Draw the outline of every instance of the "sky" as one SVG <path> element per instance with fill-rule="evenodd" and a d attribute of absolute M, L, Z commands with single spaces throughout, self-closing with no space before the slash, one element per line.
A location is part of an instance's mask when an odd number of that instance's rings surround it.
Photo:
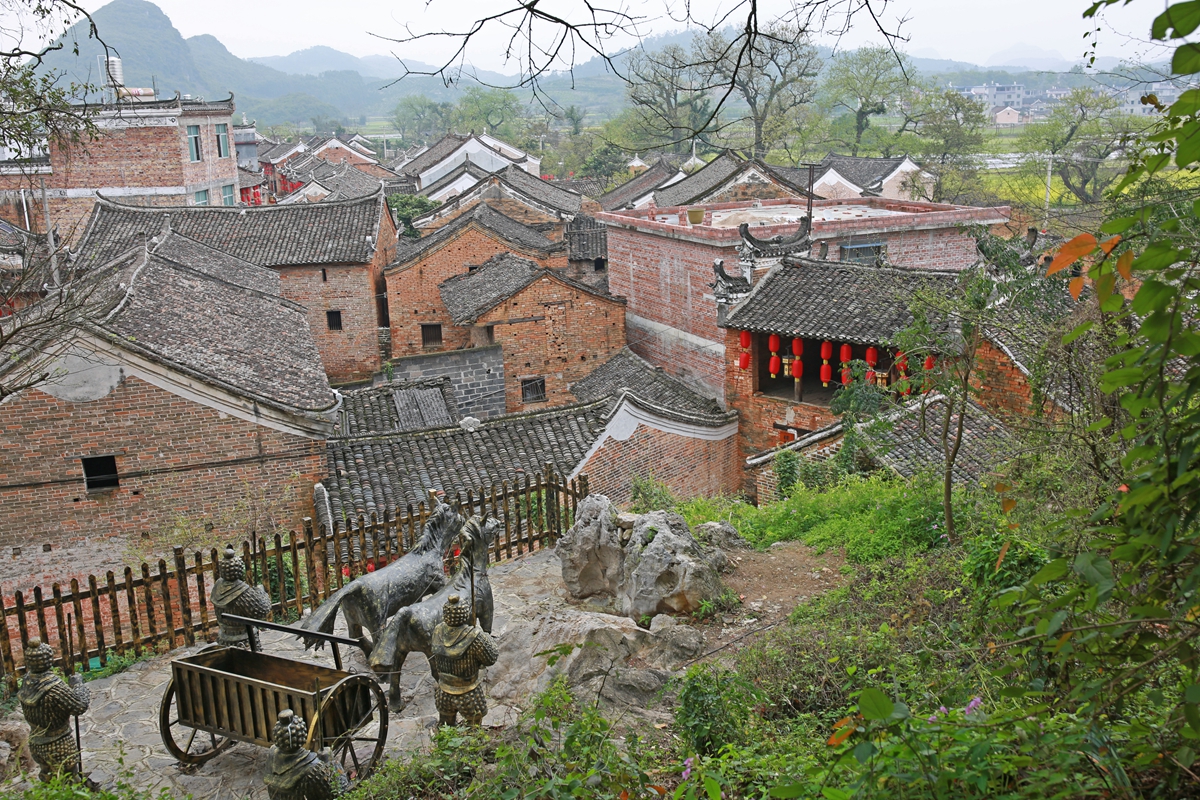
<path fill-rule="evenodd" d="M 416 32 L 456 29 L 507 4 L 503 0 L 352 0 L 332 5 L 322 0 L 267 0 L 250 4 L 242 0 L 155 0 L 185 37 L 211 33 L 238 57 L 280 55 L 322 44 L 355 55 L 390 54 L 431 63 L 447 55 L 448 42 L 434 39 L 400 46 L 377 37 L 403 37 L 406 24 Z M 1084 34 L 1091 26 L 1081 15 L 1090 0 L 888 0 L 881 17 L 891 29 L 899 17 L 908 19 L 899 29 L 909 40 L 900 46 L 915 55 L 987 64 L 1005 63 L 1005 54 L 1057 55 L 1076 62 L 1085 50 Z M 1129 39 L 1129 35 L 1145 40 L 1152 18 L 1164 8 L 1167 0 L 1136 0 L 1130 5 L 1108 9 L 1100 35 L 1098 55 L 1124 57 L 1147 56 L 1145 45 Z M 640 28 L 645 35 L 681 29 L 674 19 L 688 2 L 698 18 L 708 21 L 744 0 L 609 0 L 614 5 L 625 1 L 630 12 L 647 18 Z M 505 67 L 501 31 L 495 25 L 496 34 L 486 36 L 468 55 L 477 68 L 513 73 L 513 66 Z M 866 14 L 859 14 L 839 43 L 847 47 L 881 43 L 884 39 Z M 582 8 L 582 0 L 544 0 L 541 6 L 568 16 Z M 759 0 L 761 15 L 774 16 L 789 8 L 790 0 Z M 95 11 L 104 1 L 85 0 L 84 6 Z M 834 44 L 836 40 L 824 36 L 825 43 Z M 881 0 L 871 0 L 877 11 Z M 348 13 L 333 13 L 337 7 Z"/>

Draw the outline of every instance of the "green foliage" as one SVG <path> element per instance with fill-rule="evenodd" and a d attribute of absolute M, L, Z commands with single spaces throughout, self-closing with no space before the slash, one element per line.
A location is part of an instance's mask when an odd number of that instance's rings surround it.
<path fill-rule="evenodd" d="M 47 782 L 33 781 L 26 783 L 19 794 L 3 796 L 21 800 L 172 800 L 172 795 L 168 789 L 162 788 L 156 792 L 134 788 L 130 783 L 135 777 L 133 772 L 124 766 L 123 748 L 118 761 L 120 771 L 113 787 L 108 789 L 92 789 L 80 782 L 63 775 L 52 776 Z"/>
<path fill-rule="evenodd" d="M 784 449 L 779 451 L 774 458 L 773 468 L 775 473 L 779 494 L 784 497 L 788 496 L 800 477 L 799 467 L 800 463 L 800 456 L 793 450 Z"/>
<path fill-rule="evenodd" d="M 982 590 L 1006 588 L 1020 585 L 1033 576 L 1049 559 L 1046 549 L 1010 531 L 1004 533 L 997 530 L 990 532 L 984 532 L 965 538 L 964 545 L 967 555 L 964 565 L 965 572 L 975 586 Z"/>
<path fill-rule="evenodd" d="M 414 227 L 412 222 L 413 218 L 438 207 L 439 203 L 427 197 L 418 195 L 392 194 L 387 197 L 387 203 L 397 219 L 402 225 L 402 235 L 411 238 L 419 238 L 420 232 Z"/>
<path fill-rule="evenodd" d="M 633 513 L 642 514 L 657 510 L 674 510 L 678 502 L 668 486 L 664 483 L 656 480 L 651 474 L 644 477 L 636 475 L 631 476 L 631 492 L 630 509 Z"/>
<path fill-rule="evenodd" d="M 692 615 L 697 619 L 705 619 L 713 617 L 718 613 L 734 611 L 741 603 L 741 598 L 731 589 L 726 587 L 721 594 L 714 598 L 705 598 L 701 599 L 699 607 Z"/>
<path fill-rule="evenodd" d="M 675 722 L 685 741 L 689 752 L 702 755 L 713 755 L 726 746 L 743 744 L 747 737 L 750 716 L 755 700 L 751 686 L 735 672 L 707 663 L 693 665 L 688 669 L 680 687 L 675 714 Z"/>

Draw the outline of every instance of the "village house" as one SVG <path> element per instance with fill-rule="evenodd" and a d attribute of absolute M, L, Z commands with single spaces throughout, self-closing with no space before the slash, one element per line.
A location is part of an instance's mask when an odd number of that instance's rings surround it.
<path fill-rule="evenodd" d="M 97 202 L 77 255 L 87 263 L 100 265 L 170 229 L 240 259 L 277 271 L 281 278 L 281 295 L 307 309 L 308 326 L 331 382 L 342 383 L 368 379 L 380 369 L 383 356 L 390 352 L 387 299 L 383 272 L 396 253 L 396 228 L 380 190 L 373 195 L 346 201 L 232 208 L 173 207 L 157 208 L 125 205 L 103 199 Z"/>
<path fill-rule="evenodd" d="M 389 165 L 391 169 L 408 180 L 407 194 L 416 194 L 433 184 L 465 163 L 470 162 L 487 174 L 494 173 L 513 166 L 533 176 L 540 176 L 540 159 L 512 145 L 487 134 L 460 135 L 451 133 L 413 155 L 405 154 Z"/>
<path fill-rule="evenodd" d="M 829 199 L 876 196 L 891 199 L 909 199 L 926 192 L 934 179 L 906 155 L 887 158 L 845 156 L 831 153 L 826 155 L 814 170 L 813 191 L 816 196 Z"/>
<path fill-rule="evenodd" d="M 71 243 L 80 237 L 95 200 L 101 196 L 141 205 L 233 206 L 241 192 L 232 132 L 233 98 L 211 101 L 183 99 L 175 98 L 101 105 L 93 119 L 99 135 L 85 144 L 65 144 L 52 140 L 45 157 L 0 163 L 0 216 L 24 228 L 41 232 L 45 227 L 41 185 L 44 180 L 49 218 L 63 240 Z"/>
<path fill-rule="evenodd" d="M 867 264 L 883 263 L 902 269 L 961 270 L 977 261 L 976 245 L 969 226 L 1000 226 L 1008 221 L 1008 208 L 978 208 L 876 198 L 813 201 L 811 231 L 806 223 L 807 208 L 805 199 L 784 198 L 747 202 L 715 203 L 704 206 L 704 222 L 693 226 L 687 222 L 686 207 L 661 207 L 596 214 L 597 219 L 608 226 L 609 290 L 627 299 L 627 337 L 636 353 L 720 399 L 726 392 L 726 336 L 720 327 L 714 290 L 714 262 L 723 262 L 728 275 L 749 281 L 736 266 L 745 247 L 759 248 L 756 264 L 764 272 L 790 250 L 771 241 L 778 236 L 807 251 L 810 246 L 817 259 Z M 745 243 L 738 228 L 744 223 L 753 234 Z"/>
<path fill-rule="evenodd" d="M 503 356 L 506 408 L 510 412 L 571 403 L 570 386 L 625 347 L 624 301 L 571 279 L 560 269 L 549 269 L 510 253 L 501 253 L 469 271 L 444 280 L 438 287 L 443 305 L 456 328 L 467 331 L 472 346 L 500 345 Z"/>
<path fill-rule="evenodd" d="M 641 208 L 647 205 L 653 200 L 655 191 L 687 178 L 687 173 L 665 158 L 660 158 L 652 165 L 637 172 L 633 178 L 596 198 L 603 211 L 614 211 L 630 208 Z"/>
<path fill-rule="evenodd" d="M 40 356 L 48 380 L 5 399 L 0 410 L 6 445 L 0 449 L 0 503 L 23 511 L 0 522 L 0 591 L 12 592 L 14 580 L 44 585 L 70 577 L 71 571 L 98 573 L 128 563 L 127 548 L 143 537 L 168 548 L 180 519 L 190 526 L 227 525 L 252 502 L 269 502 L 283 525 L 297 525 L 308 508 L 308 487 L 321 477 L 325 438 L 333 431 L 338 397 L 330 388 L 316 345 L 305 324 L 305 309 L 281 296 L 281 275 L 165 229 L 100 262 L 77 278 L 76 290 L 89 296 L 82 317 L 71 317 L 45 346 Z M 270 487 L 266 497 L 258 497 L 256 487 Z M 4 358 L 7 370 L 22 363 Z"/>
<path fill-rule="evenodd" d="M 806 169 L 782 167 L 768 164 L 758 159 L 745 159 L 729 151 L 725 151 L 712 161 L 681 180 L 669 182 L 654 191 L 652 198 L 647 204 L 662 208 L 700 205 L 748 200 L 807 196 L 808 173 Z"/>
<path fill-rule="evenodd" d="M 258 159 L 261 171 L 265 177 L 268 189 L 271 195 L 279 196 L 287 194 L 299 187 L 299 183 L 293 185 L 282 172 L 282 167 L 288 160 L 306 152 L 308 148 L 303 141 L 289 142 L 275 142 L 264 139 L 258 145 Z"/>

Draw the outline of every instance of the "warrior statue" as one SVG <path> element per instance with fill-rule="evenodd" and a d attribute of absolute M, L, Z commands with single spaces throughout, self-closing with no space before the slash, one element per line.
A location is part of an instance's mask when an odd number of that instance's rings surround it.
<path fill-rule="evenodd" d="M 466 723 L 473 726 L 480 725 L 487 709 L 486 697 L 480 682 L 480 669 L 495 663 L 498 657 L 497 641 L 472 621 L 470 604 L 460 602 L 459 595 L 450 595 L 443 607 L 443 622 L 438 624 L 433 632 L 431 665 L 437 680 L 435 691 L 435 705 L 438 711 L 440 725 L 455 725 L 457 715 L 461 713 Z"/>
<path fill-rule="evenodd" d="M 265 619 L 270 611 L 270 600 L 266 590 L 259 586 L 252 586 L 245 581 L 245 564 L 230 546 L 225 549 L 218 567 L 218 578 L 214 583 L 210 597 L 219 626 L 218 644 L 246 648 L 258 653 L 261 648 L 257 629 L 226 620 L 224 615 L 227 613 L 254 619 Z"/>
<path fill-rule="evenodd" d="M 327 747 L 318 754 L 305 748 L 307 727 L 303 718 L 295 715 L 291 708 L 279 711 L 278 720 L 273 730 L 273 743 L 267 756 L 267 771 L 264 779 L 270 800 L 323 800 L 339 797 L 349 789 L 349 781 L 339 765 L 334 762 Z"/>
<path fill-rule="evenodd" d="M 27 670 L 18 694 L 24 716 L 31 728 L 29 743 L 32 756 L 40 768 L 42 780 L 46 781 L 59 772 L 79 776 L 80 766 L 78 745 L 70 730 L 70 719 L 87 710 L 90 701 L 89 690 L 82 685 L 82 676 L 72 674 L 69 683 L 51 671 L 54 657 L 52 647 L 35 638 L 30 640 L 25 658 Z"/>

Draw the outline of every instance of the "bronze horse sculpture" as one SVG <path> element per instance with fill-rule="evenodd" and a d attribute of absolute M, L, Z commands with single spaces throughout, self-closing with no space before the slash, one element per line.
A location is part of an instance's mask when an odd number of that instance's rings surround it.
<path fill-rule="evenodd" d="M 388 622 L 369 659 L 370 667 L 378 674 L 391 674 L 389 685 L 389 709 L 396 713 L 403 711 L 405 704 L 400 692 L 399 674 L 409 653 L 422 652 L 428 659 L 431 655 L 433 630 L 442 619 L 442 610 L 449 596 L 456 594 L 464 598 L 474 595 L 474 619 L 486 633 L 491 633 L 494 614 L 494 602 L 488 574 L 488 559 L 490 545 L 501 523 L 490 516 L 484 521 L 475 515 L 465 524 L 462 534 L 467 541 L 461 555 L 462 565 L 451 581 L 435 595 L 400 609 Z M 431 659 L 430 668 L 436 681 L 436 670 Z"/>
<path fill-rule="evenodd" d="M 452 540 L 463 527 L 464 521 L 457 508 L 441 501 L 431 492 L 431 496 L 436 502 L 433 512 L 425 524 L 421 540 L 414 548 L 399 559 L 382 568 L 361 575 L 334 593 L 301 623 L 300 629 L 332 633 L 339 610 L 344 614 L 350 637 L 363 640 L 363 649 L 369 655 L 389 617 L 446 584 L 443 558 Z M 305 647 L 323 647 L 323 641 L 305 639 Z M 364 628 L 370 632 L 371 642 L 362 638 Z"/>

